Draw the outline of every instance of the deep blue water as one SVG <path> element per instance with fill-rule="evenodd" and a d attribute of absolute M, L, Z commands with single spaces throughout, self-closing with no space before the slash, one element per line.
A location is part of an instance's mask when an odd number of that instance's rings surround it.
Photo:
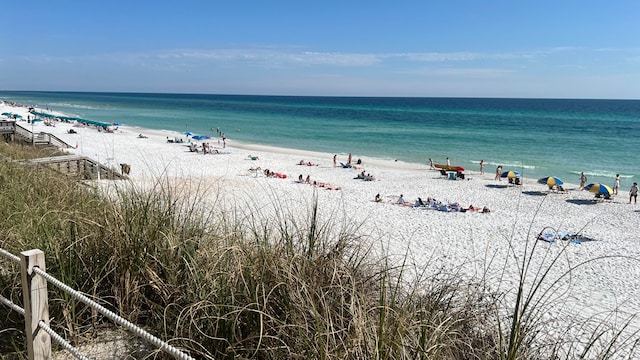
<path fill-rule="evenodd" d="M 481 159 L 487 164 L 485 171 L 493 172 L 498 164 L 532 178 L 553 175 L 577 184 L 579 172 L 584 171 L 590 182 L 601 181 L 611 185 L 616 173 L 620 173 L 624 190 L 640 177 L 639 157 L 635 154 L 640 148 L 640 100 L 491 99 L 473 98 L 392 98 L 263 96 L 48 92 L 0 92 L 0 99 L 44 107 L 93 120 L 122 123 L 131 126 L 215 135 L 215 128 L 220 128 L 230 140 L 342 154 L 351 152 L 357 156 L 396 159 L 425 165 L 429 157 L 440 163 L 448 156 L 453 164 L 476 170 Z"/>

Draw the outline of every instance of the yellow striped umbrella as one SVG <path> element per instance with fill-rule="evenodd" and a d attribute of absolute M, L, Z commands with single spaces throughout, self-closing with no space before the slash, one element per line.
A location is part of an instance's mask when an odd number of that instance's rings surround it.
<path fill-rule="evenodd" d="M 549 177 L 545 177 L 538 180 L 538 183 L 547 185 L 550 188 L 557 185 L 563 185 L 564 183 L 562 180 L 556 177 L 552 176 L 547 176 Z"/>
<path fill-rule="evenodd" d="M 600 183 L 594 183 L 592 184 L 586 185 L 584 189 L 590 192 L 597 194 L 603 195 L 607 195 L 611 196 L 613 194 L 613 190 L 607 185 Z"/>
<path fill-rule="evenodd" d="M 520 176 L 519 172 L 515 171 L 506 171 L 501 174 L 502 179 L 503 178 L 508 178 L 510 179 L 519 178 Z"/>

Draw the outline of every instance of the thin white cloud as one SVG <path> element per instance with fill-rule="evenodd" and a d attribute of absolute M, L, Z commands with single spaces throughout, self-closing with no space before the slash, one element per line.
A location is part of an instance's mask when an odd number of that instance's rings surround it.
<path fill-rule="evenodd" d="M 424 68 L 420 69 L 407 71 L 404 73 L 426 77 L 435 77 L 458 78 L 468 79 L 471 78 L 495 78 L 502 77 L 518 72 L 514 70 L 498 68 L 484 68 L 478 67 L 458 68 L 447 67 L 443 68 Z"/>
<path fill-rule="evenodd" d="M 131 65 L 142 65 L 154 62 L 159 63 L 182 62 L 186 64 L 237 62 L 265 66 L 291 65 L 306 66 L 321 65 L 347 67 L 364 67 L 382 64 L 387 61 L 426 62 L 468 62 L 484 60 L 530 59 L 548 52 L 485 53 L 469 52 L 435 52 L 413 53 L 352 53 L 303 51 L 287 49 L 260 48 L 256 49 L 217 49 L 213 50 L 195 49 L 181 49 L 141 53 L 115 53 L 75 56 L 31 55 L 22 57 L 22 60 L 33 63 L 76 62 L 110 62 Z"/>

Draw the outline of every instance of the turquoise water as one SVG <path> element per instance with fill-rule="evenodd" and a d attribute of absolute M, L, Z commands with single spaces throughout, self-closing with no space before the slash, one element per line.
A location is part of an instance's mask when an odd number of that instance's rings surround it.
<path fill-rule="evenodd" d="M 612 185 L 616 172 L 621 175 L 624 190 L 640 177 L 639 159 L 636 153 L 640 147 L 640 101 L 632 100 L 487 99 L 469 98 L 380 98 L 257 96 L 157 94 L 39 92 L 0 92 L 0 99 L 44 107 L 97 121 L 122 123 L 131 126 L 215 135 L 215 128 L 220 128 L 229 139 L 252 143 L 341 154 L 350 152 L 363 157 L 369 156 L 425 164 L 430 156 L 437 163 L 449 157 L 453 164 L 478 171 L 481 158 L 485 160 L 485 171 L 492 172 L 499 163 L 506 170 L 517 170 L 527 177 L 536 178 L 553 175 L 571 183 L 578 183 L 579 173 L 584 170 L 590 182 L 600 181 Z"/>

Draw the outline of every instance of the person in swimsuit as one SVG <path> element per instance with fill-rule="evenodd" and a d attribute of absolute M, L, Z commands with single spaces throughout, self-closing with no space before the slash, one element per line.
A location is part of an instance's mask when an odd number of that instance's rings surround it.
<path fill-rule="evenodd" d="M 635 182 L 634 182 L 630 190 L 630 194 L 629 201 L 630 204 L 632 199 L 634 200 L 634 204 L 637 204 L 638 185 L 636 182 Z"/>

